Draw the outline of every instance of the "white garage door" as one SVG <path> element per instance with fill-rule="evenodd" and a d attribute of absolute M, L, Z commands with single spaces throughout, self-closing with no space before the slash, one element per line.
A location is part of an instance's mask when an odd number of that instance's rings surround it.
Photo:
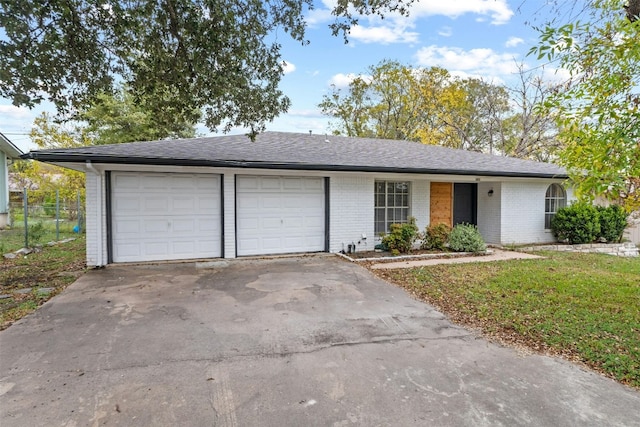
<path fill-rule="evenodd" d="M 325 196 L 323 178 L 286 177 L 268 176 L 239 176 L 236 181 L 237 255 L 259 255 L 304 252 L 317 252 L 325 250 Z"/>
<path fill-rule="evenodd" d="M 127 172 L 113 172 L 111 176 L 112 192 L 112 261 L 117 262 L 131 262 L 215 257 L 221 256 L 221 208 L 220 179 L 219 175 Z"/>

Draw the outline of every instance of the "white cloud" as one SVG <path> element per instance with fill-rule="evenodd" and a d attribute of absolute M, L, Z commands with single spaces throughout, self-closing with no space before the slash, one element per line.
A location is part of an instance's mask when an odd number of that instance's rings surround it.
<path fill-rule="evenodd" d="M 455 75 L 460 75 L 481 76 L 486 79 L 501 79 L 509 76 L 517 72 L 517 55 L 509 53 L 499 53 L 487 48 L 481 48 L 466 50 L 456 47 L 442 47 L 434 45 L 422 48 L 416 53 L 416 59 L 419 65 L 428 67 L 431 66 L 438 66 L 446 69 Z"/>
<path fill-rule="evenodd" d="M 510 20 L 514 13 L 509 6 L 507 0 L 450 0 L 446 1 L 440 0 L 422 0 L 415 3 L 411 8 L 411 15 L 415 17 L 440 15 L 455 18 L 468 13 L 479 15 L 480 18 L 489 17 L 492 24 L 497 25 L 504 24 Z"/>
<path fill-rule="evenodd" d="M 339 73 L 331 77 L 327 84 L 332 85 L 339 89 L 348 87 L 349 85 L 358 75 L 353 73 L 343 74 L 344 73 Z"/>
<path fill-rule="evenodd" d="M 416 32 L 407 31 L 406 27 L 397 25 L 385 26 L 372 26 L 368 27 L 357 25 L 350 29 L 350 38 L 365 43 L 377 43 L 385 45 L 395 43 L 414 43 L 418 41 L 418 33 Z"/>
<path fill-rule="evenodd" d="M 28 119 L 32 117 L 32 111 L 25 107 L 17 107 L 13 105 L 0 105 L 0 114 L 4 119 L 8 118 L 20 120 L 24 119 Z"/>
<path fill-rule="evenodd" d="M 287 61 L 283 61 L 281 65 L 282 67 L 282 69 L 285 75 L 293 72 L 296 70 L 296 66 L 294 64 Z"/>
<path fill-rule="evenodd" d="M 438 35 L 442 36 L 443 37 L 448 37 L 452 36 L 453 32 L 452 28 L 448 26 L 444 26 L 438 31 Z"/>
<path fill-rule="evenodd" d="M 351 28 L 349 38 L 365 43 L 378 43 L 382 44 L 401 43 L 417 43 L 419 34 L 411 29 L 415 29 L 415 21 L 421 18 L 438 15 L 448 17 L 453 19 L 466 14 L 475 14 L 478 20 L 484 21 L 489 20 L 491 24 L 498 25 L 507 23 L 514 14 L 506 0 L 417 0 L 409 9 L 410 15 L 406 17 L 394 12 L 385 14 L 383 19 L 376 15 L 360 16 L 359 24 Z M 306 17 L 307 24 L 312 27 L 336 19 L 330 12 L 336 4 L 336 0 L 323 0 L 320 7 L 310 11 Z M 438 32 L 442 36 L 447 37 L 451 35 L 451 28 L 444 27 Z M 358 16 L 352 9 L 351 14 Z"/>
<path fill-rule="evenodd" d="M 525 42 L 524 41 L 522 38 L 518 37 L 511 37 L 506 41 L 505 46 L 508 47 L 515 47 Z"/>

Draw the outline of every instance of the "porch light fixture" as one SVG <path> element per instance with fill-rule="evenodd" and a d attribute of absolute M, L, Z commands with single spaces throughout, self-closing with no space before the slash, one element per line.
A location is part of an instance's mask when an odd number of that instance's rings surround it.
<path fill-rule="evenodd" d="M 492 197 L 494 193 L 494 190 L 492 189 L 490 189 L 487 194 L 488 194 L 489 197 Z"/>

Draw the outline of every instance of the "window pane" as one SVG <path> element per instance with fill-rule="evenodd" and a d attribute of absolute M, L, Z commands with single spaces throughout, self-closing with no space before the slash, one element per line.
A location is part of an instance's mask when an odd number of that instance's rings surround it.
<path fill-rule="evenodd" d="M 551 184 L 547 189 L 546 193 L 545 202 L 545 229 L 550 229 L 551 225 L 551 221 L 557 211 L 561 208 L 566 206 L 566 194 L 563 188 L 558 184 Z"/>
<path fill-rule="evenodd" d="M 399 220 L 403 223 L 407 223 L 408 221 L 408 209 L 406 208 L 404 208 L 400 210 L 400 216 Z"/>

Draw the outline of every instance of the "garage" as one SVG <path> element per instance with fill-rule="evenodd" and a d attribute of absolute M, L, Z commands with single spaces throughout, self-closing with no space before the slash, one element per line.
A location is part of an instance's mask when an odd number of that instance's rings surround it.
<path fill-rule="evenodd" d="M 221 179 L 219 175 L 207 174 L 124 172 L 113 171 L 110 178 L 111 190 L 111 240 L 110 245 L 112 262 L 134 262 L 217 257 L 222 256 L 221 243 Z"/>
<path fill-rule="evenodd" d="M 237 255 L 242 256 L 326 251 L 325 225 L 326 219 L 325 187 L 324 178 L 318 177 L 252 176 L 236 176 L 236 203 Z"/>

